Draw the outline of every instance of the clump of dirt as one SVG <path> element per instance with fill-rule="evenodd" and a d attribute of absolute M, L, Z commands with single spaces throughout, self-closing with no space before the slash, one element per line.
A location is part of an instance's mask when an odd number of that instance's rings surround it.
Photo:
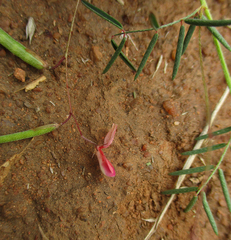
<path fill-rule="evenodd" d="M 198 31 L 196 31 L 182 60 L 176 79 L 172 82 L 171 78 L 174 62 L 171 57 L 176 45 L 180 23 L 159 31 L 159 39 L 143 72 L 137 80 L 133 82 L 134 74 L 119 58 L 106 75 L 101 74 L 114 51 L 110 44 L 110 37 L 119 32 L 115 27 L 104 21 L 80 4 L 78 10 L 69 51 L 68 66 L 68 79 L 74 113 L 84 135 L 100 145 L 113 122 L 119 125 L 113 144 L 105 150 L 105 154 L 115 167 L 116 178 L 105 177 L 100 171 L 97 160 L 93 154 L 95 150 L 94 146 L 81 139 L 73 120 L 49 134 L 26 140 L 4 144 L 0 146 L 1 165 L 10 159 L 11 168 L 1 185 L 0 192 L 0 225 L 1 239 L 106 239 L 144 239 L 153 225 L 142 219 L 157 218 L 169 198 L 160 193 L 164 190 L 174 188 L 176 179 L 167 174 L 182 168 L 186 158 L 180 155 L 184 151 L 191 150 L 195 142 L 194 138 L 198 136 L 205 124 L 205 103 L 199 63 L 198 44 Z M 0 52 L 0 135 L 22 131 L 55 122 L 60 123 L 66 119 L 69 109 L 65 81 L 65 66 L 63 65 L 54 70 L 37 70 L 23 62 L 1 47 Z M 38 54 L 53 67 L 64 55 L 74 8 L 76 1 L 43 0 L 39 1 L 2 1 L 0 7 L 0 27 L 18 41 Z M 208 200 L 217 222 L 219 230 L 219 237 L 215 236 L 199 201 L 194 212 L 185 213 L 183 211 L 194 194 L 178 194 L 152 239 L 228 239 L 230 225 L 230 218 L 218 180 L 214 178 L 209 185 Z M 135 30 L 149 28 L 148 16 L 151 10 L 155 13 L 160 24 L 165 24 L 186 16 L 199 7 L 199 2 L 189 1 L 125 1 L 124 7 L 115 0 L 103 1 L 96 0 L 91 3 L 110 14 L 121 22 L 126 30 Z M 210 32 L 203 30 L 202 41 L 204 63 L 212 110 L 220 98 L 226 85 Z M 138 66 L 154 32 L 130 34 L 139 51 L 129 41 L 125 48 L 130 60 Z M 14 78 L 13 73 L 17 67 L 26 72 L 26 84 L 44 75 L 48 79 L 30 92 L 19 91 L 25 84 Z M 228 1 L 211 1 L 207 1 L 215 19 L 227 18 L 230 5 Z M 230 97 L 219 115 L 212 130 L 217 130 L 230 125 Z M 29 17 L 34 17 L 37 28 L 31 46 L 25 38 L 25 28 Z M 231 182 L 230 162 L 225 161 L 223 167 L 230 188 Z M 152 80 L 151 76 L 161 55 L 164 61 Z M 230 39 L 230 28 L 221 28 L 221 32 L 226 39 Z M 221 151 L 213 153 L 214 164 L 218 161 Z M 231 65 L 231 55 L 224 49 L 228 65 Z M 196 186 L 189 178 L 184 182 L 184 186 Z M 195 161 L 194 166 L 202 165 L 199 158 Z M 219 141 L 227 141 L 227 137 L 220 137 Z M 194 176 L 202 180 L 203 173 Z M 19 154 L 28 144 L 30 144 L 23 153 Z M 163 70 L 168 63 L 166 74 Z"/>

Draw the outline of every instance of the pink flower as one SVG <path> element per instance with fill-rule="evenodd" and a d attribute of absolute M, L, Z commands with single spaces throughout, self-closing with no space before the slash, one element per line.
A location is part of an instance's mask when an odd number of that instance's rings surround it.
<path fill-rule="evenodd" d="M 104 140 L 104 144 L 100 146 L 97 146 L 97 151 L 96 155 L 98 159 L 101 171 L 107 176 L 109 177 L 113 177 L 115 176 L 115 172 L 114 168 L 107 158 L 106 157 L 101 149 L 109 147 L 111 144 L 113 142 L 117 127 L 117 125 L 115 124 L 113 124 L 111 129 L 107 134 Z"/>

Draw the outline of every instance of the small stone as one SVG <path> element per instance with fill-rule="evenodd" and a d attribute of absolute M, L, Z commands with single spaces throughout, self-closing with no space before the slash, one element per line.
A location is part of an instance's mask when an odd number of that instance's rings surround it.
<path fill-rule="evenodd" d="M 173 229 L 173 225 L 172 224 L 168 224 L 167 228 L 172 231 Z"/>
<path fill-rule="evenodd" d="M 68 22 L 71 23 L 73 19 L 73 15 L 71 14 L 69 14 L 68 17 Z"/>
<path fill-rule="evenodd" d="M 51 107 L 49 106 L 47 106 L 45 110 L 47 114 L 48 113 L 51 113 Z"/>
<path fill-rule="evenodd" d="M 0 57 L 5 57 L 6 55 L 6 51 L 3 49 L 1 49 L 0 52 Z"/>
<path fill-rule="evenodd" d="M 147 144 L 143 144 L 142 148 L 141 149 L 142 151 L 146 151 L 147 149 Z"/>
<path fill-rule="evenodd" d="M 151 156 L 150 152 L 146 151 L 147 152 L 144 152 L 143 156 L 146 158 Z"/>
<path fill-rule="evenodd" d="M 103 57 L 103 56 L 98 46 L 92 46 L 90 55 L 92 60 L 95 62 L 100 61 Z"/>
<path fill-rule="evenodd" d="M 123 168 L 124 168 L 129 171 L 133 170 L 133 166 L 132 168 L 133 164 L 131 163 L 124 163 L 122 164 Z"/>
<path fill-rule="evenodd" d="M 226 202 L 224 198 L 221 198 L 219 201 L 219 205 L 223 207 L 227 206 L 226 205 Z"/>
<path fill-rule="evenodd" d="M 175 102 L 171 99 L 172 100 L 167 100 L 163 102 L 163 107 L 168 114 L 174 116 L 172 117 L 176 117 L 180 115 L 180 111 L 179 107 L 176 102 Z"/>
<path fill-rule="evenodd" d="M 16 68 L 14 72 L 14 74 L 15 78 L 22 82 L 25 82 L 25 78 L 26 74 L 25 71 L 19 68 Z"/>
<path fill-rule="evenodd" d="M 174 49 L 171 54 L 171 57 L 173 61 L 175 61 L 176 51 L 176 49 Z"/>
<path fill-rule="evenodd" d="M 20 159 L 19 162 L 22 166 L 24 164 L 24 160 L 22 159 Z"/>
<path fill-rule="evenodd" d="M 58 42 L 61 36 L 62 35 L 58 32 L 55 32 L 53 35 L 54 40 L 56 40 Z"/>

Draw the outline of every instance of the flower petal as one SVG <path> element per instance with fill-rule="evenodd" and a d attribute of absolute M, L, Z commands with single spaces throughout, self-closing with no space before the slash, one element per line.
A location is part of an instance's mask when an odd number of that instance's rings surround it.
<path fill-rule="evenodd" d="M 103 152 L 101 148 L 103 147 L 97 147 L 97 151 L 96 155 L 98 159 L 101 171 L 107 176 L 110 177 L 115 177 L 115 172 L 114 168 L 107 158 L 106 157 Z"/>
<path fill-rule="evenodd" d="M 104 146 L 103 144 L 102 148 L 106 148 L 110 146 L 114 139 L 115 134 L 117 129 L 117 125 L 113 123 L 112 127 L 108 133 L 107 134 L 104 140 Z"/>

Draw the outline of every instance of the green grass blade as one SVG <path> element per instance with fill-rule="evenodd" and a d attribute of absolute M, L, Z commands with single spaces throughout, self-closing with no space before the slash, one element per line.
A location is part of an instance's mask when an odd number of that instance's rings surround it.
<path fill-rule="evenodd" d="M 187 174 L 189 174 L 201 172 L 208 170 L 214 169 L 214 166 L 212 165 L 207 165 L 209 166 L 204 166 L 198 167 L 187 169 L 177 171 L 169 173 L 169 175 L 176 176 Z"/>
<path fill-rule="evenodd" d="M 134 78 L 134 80 L 136 80 L 142 71 L 147 61 L 147 60 L 151 53 L 156 43 L 158 38 L 158 34 L 156 33 L 155 33 L 152 39 L 149 44 L 149 45 L 147 49 L 139 66 L 136 74 Z"/>
<path fill-rule="evenodd" d="M 191 25 L 200 26 L 210 26 L 208 27 L 212 26 L 215 27 L 231 25 L 231 19 L 227 20 L 215 20 L 199 19 L 191 19 L 189 18 L 184 20 L 185 22 L 186 23 Z"/>
<path fill-rule="evenodd" d="M 197 26 L 190 25 L 190 26 L 187 32 L 186 36 L 184 40 L 182 52 L 182 56 L 184 54 L 190 41 L 196 27 Z"/>
<path fill-rule="evenodd" d="M 42 69 L 46 67 L 47 67 L 47 63 L 44 61 L 36 54 L 32 51 L 28 49 L 20 43 L 18 42 L 9 35 L 3 30 L 0 27 L 0 44 L 6 48 L 15 55 L 20 58 L 27 63 L 34 67 L 38 69 Z"/>
<path fill-rule="evenodd" d="M 187 206 L 184 210 L 185 213 L 189 212 L 193 207 L 197 201 L 198 200 L 198 196 L 194 196 L 191 200 Z"/>
<path fill-rule="evenodd" d="M 45 134 L 54 130 L 58 128 L 59 126 L 59 124 L 50 124 L 42 126 L 32 129 L 22 132 L 15 133 L 6 135 L 0 136 L 0 143 L 4 143 L 9 142 L 16 141 L 24 139 L 30 138 L 41 135 Z"/>
<path fill-rule="evenodd" d="M 106 20 L 117 27 L 122 30 L 123 28 L 122 24 L 118 21 L 105 12 L 91 4 L 84 0 L 81 0 L 81 1 L 85 7 L 86 7 L 95 13 L 102 18 Z"/>
<path fill-rule="evenodd" d="M 188 188 L 173 189 L 167 190 L 160 193 L 167 195 L 168 194 L 175 194 L 184 193 L 196 191 L 198 190 L 198 187 L 186 187 Z"/>
<path fill-rule="evenodd" d="M 213 132 L 212 131 L 211 136 L 215 136 L 223 134 L 231 131 L 231 127 L 229 127 L 216 131 Z M 207 134 L 200 136 L 195 139 L 195 140 L 199 140 L 208 138 L 210 136 Z"/>
<path fill-rule="evenodd" d="M 191 155 L 203 153 L 210 151 L 216 150 L 222 148 L 226 146 L 226 143 L 222 143 L 222 144 L 213 145 L 213 146 L 206 147 L 199 149 L 194 150 L 181 153 L 183 154 L 181 155 Z"/>
<path fill-rule="evenodd" d="M 218 235 L 218 231 L 216 223 L 210 208 L 207 201 L 206 196 L 206 195 L 203 191 L 202 196 L 202 200 L 205 212 L 206 212 L 208 218 L 213 229 L 216 234 L 217 235 Z"/>
<path fill-rule="evenodd" d="M 136 69 L 126 56 L 122 51 L 121 51 L 119 55 L 120 57 L 131 70 L 136 71 Z M 118 47 L 114 40 L 112 38 L 111 42 L 112 46 L 113 46 L 114 50 L 117 50 Z"/>
<path fill-rule="evenodd" d="M 124 45 L 126 41 L 126 38 L 124 37 L 121 42 L 120 44 L 113 55 L 109 62 L 105 68 L 103 72 L 104 75 L 110 68 L 114 62 L 121 52 Z"/>
<path fill-rule="evenodd" d="M 153 28 L 156 30 L 160 27 L 154 14 L 151 12 L 149 15 L 149 20 Z"/>
<path fill-rule="evenodd" d="M 178 71 L 180 63 L 180 61 L 182 53 L 183 45 L 184 41 L 185 27 L 182 25 L 180 29 L 178 40 L 176 53 L 174 65 L 173 70 L 172 76 L 172 80 L 174 80 Z"/>
<path fill-rule="evenodd" d="M 218 170 L 219 176 L 219 177 L 221 184 L 224 196 L 225 196 L 226 202 L 229 210 L 231 213 L 231 201 L 227 185 L 227 182 L 226 182 L 224 174 L 222 169 L 220 169 Z"/>

